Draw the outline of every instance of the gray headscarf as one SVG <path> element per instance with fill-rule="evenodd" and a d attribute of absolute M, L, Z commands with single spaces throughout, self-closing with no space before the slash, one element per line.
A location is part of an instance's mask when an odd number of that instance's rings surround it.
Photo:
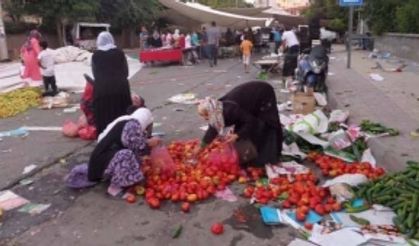
<path fill-rule="evenodd" d="M 106 51 L 116 48 L 115 44 L 114 39 L 111 33 L 106 31 L 102 31 L 98 36 L 97 41 L 97 49 L 99 50 Z"/>

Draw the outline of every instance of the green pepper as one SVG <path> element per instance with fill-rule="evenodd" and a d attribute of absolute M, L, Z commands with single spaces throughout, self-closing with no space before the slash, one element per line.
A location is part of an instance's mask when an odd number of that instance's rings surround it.
<path fill-rule="evenodd" d="M 350 215 L 350 219 L 354 222 L 360 225 L 366 226 L 364 225 L 370 225 L 370 222 L 368 220 L 354 216 L 355 215 Z"/>
<path fill-rule="evenodd" d="M 172 238 L 177 238 L 181 235 L 183 228 L 183 227 L 184 226 L 180 225 L 176 227 L 172 234 Z"/>

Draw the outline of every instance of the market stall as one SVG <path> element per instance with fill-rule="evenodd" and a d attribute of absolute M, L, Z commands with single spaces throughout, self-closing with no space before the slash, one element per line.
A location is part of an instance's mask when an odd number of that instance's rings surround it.
<path fill-rule="evenodd" d="M 146 50 L 140 51 L 139 56 L 140 62 L 144 63 L 155 62 L 178 62 L 182 64 L 183 62 L 183 53 L 182 49 L 148 49 L 150 50 Z"/>

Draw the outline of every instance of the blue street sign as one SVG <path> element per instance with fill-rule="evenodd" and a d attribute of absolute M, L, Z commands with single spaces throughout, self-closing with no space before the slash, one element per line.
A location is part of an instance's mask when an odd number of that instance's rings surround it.
<path fill-rule="evenodd" d="M 363 5 L 363 0 L 339 0 L 339 5 L 342 6 L 359 6 Z"/>

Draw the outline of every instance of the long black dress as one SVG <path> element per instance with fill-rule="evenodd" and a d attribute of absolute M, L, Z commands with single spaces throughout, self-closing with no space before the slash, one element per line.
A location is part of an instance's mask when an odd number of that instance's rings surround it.
<path fill-rule="evenodd" d="M 95 85 L 93 99 L 93 111 L 97 130 L 99 134 L 105 129 L 107 125 L 115 119 L 125 114 L 127 109 L 132 103 L 129 83 L 128 80 L 128 64 L 124 53 L 118 49 L 110 49 L 112 50 L 104 51 L 98 50 L 93 54 L 92 61 L 92 68 L 95 79 Z"/>
<path fill-rule="evenodd" d="M 239 140 L 249 140 L 255 145 L 258 152 L 258 157 L 251 164 L 259 166 L 269 163 L 274 164 L 278 162 L 282 149 L 282 129 L 279 118 L 279 114 L 277 108 L 277 101 L 273 87 L 268 83 L 260 81 L 252 81 L 238 86 L 219 99 L 223 104 L 223 114 L 226 127 L 234 125 L 235 129 L 235 133 L 239 135 Z M 216 138 L 218 134 L 216 129 L 210 126 L 202 141 L 207 144 Z"/>

